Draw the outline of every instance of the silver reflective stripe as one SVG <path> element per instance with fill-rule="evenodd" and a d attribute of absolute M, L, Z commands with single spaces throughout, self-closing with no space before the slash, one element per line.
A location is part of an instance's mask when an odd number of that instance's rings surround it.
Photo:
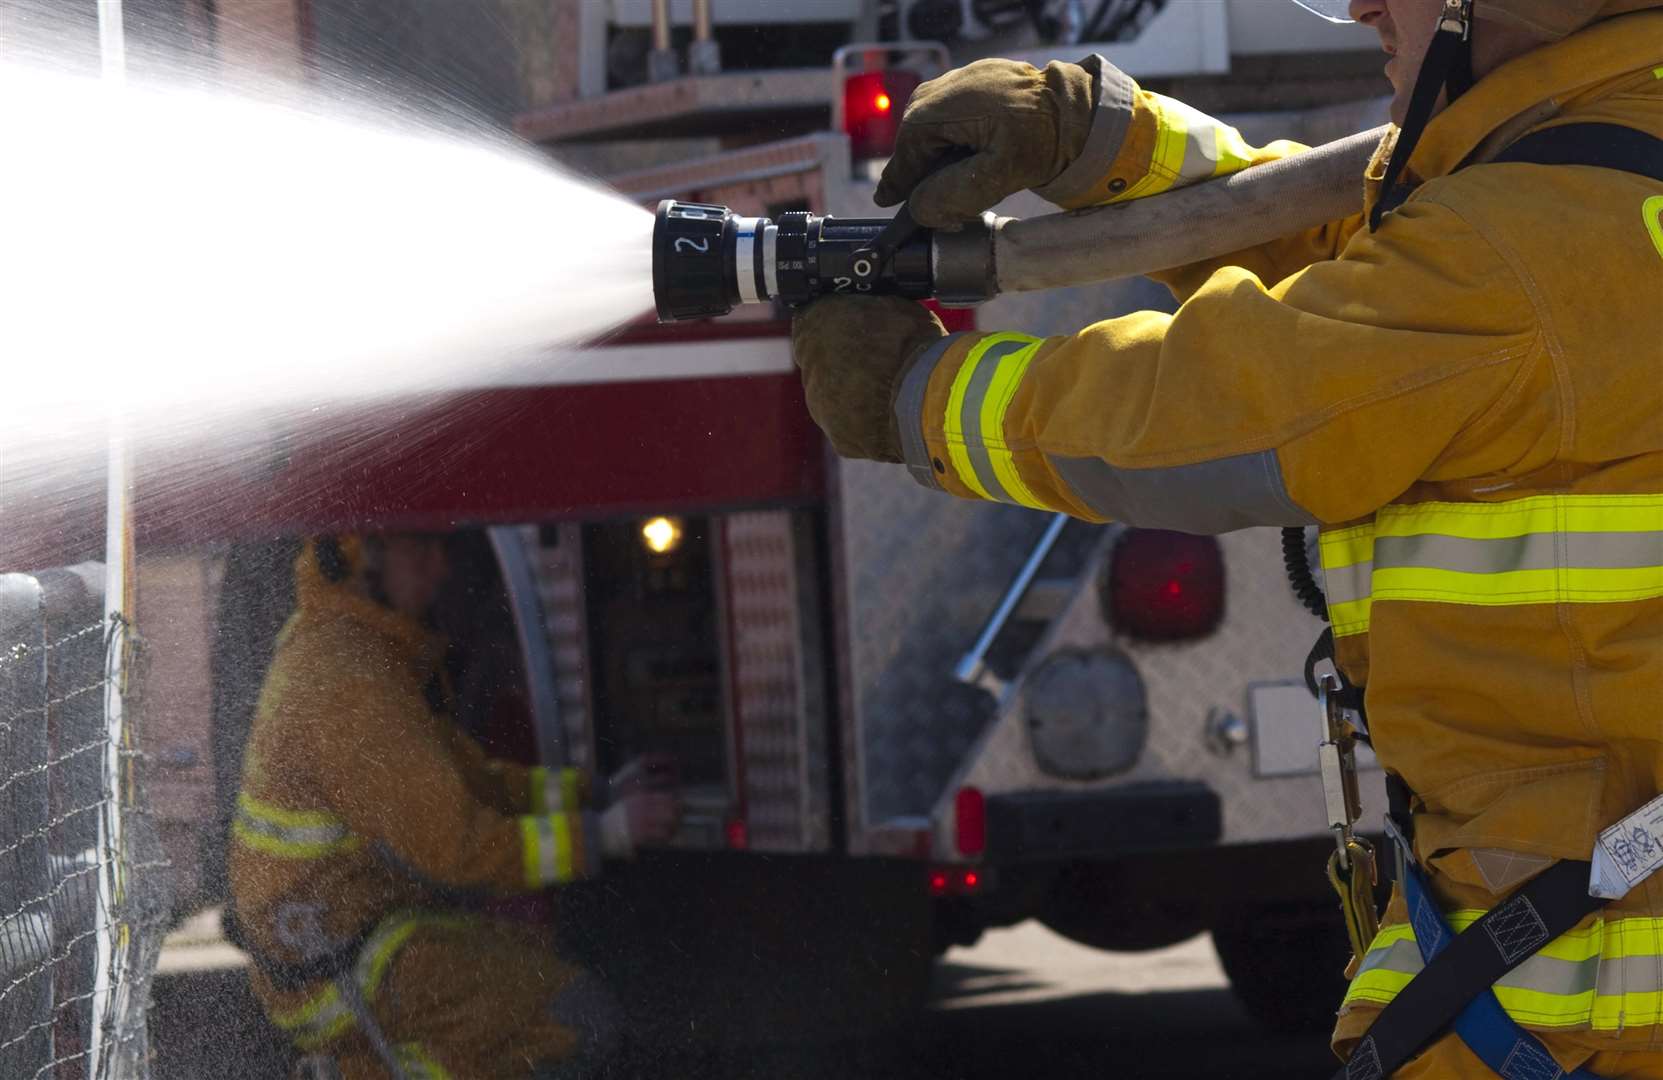
<path fill-rule="evenodd" d="M 756 270 L 756 241 L 759 218 L 735 218 L 736 231 L 735 267 L 738 291 L 742 302 L 753 303 L 761 300 Z"/>
<path fill-rule="evenodd" d="M 1597 955 L 1578 962 L 1534 954 L 1496 982 L 1497 987 L 1565 996 L 1573 996 L 1593 992 L 1601 996 L 1620 997 L 1625 994 L 1656 993 L 1663 989 L 1663 970 L 1656 955 L 1603 958 Z M 1416 942 L 1400 939 L 1383 948 L 1370 950 L 1358 966 L 1357 977 L 1374 970 L 1385 970 L 1412 977 L 1418 975 L 1424 967 Z"/>
<path fill-rule="evenodd" d="M 1000 341 L 987 348 L 979 360 L 964 394 L 960 414 L 960 428 L 965 439 L 964 450 L 983 489 L 991 498 L 1015 505 L 1022 505 L 1001 483 L 993 466 L 986 436 L 982 429 L 982 410 L 990 385 L 998 371 L 1000 361 L 1011 354 L 1033 347 L 1034 342 L 1026 340 Z M 995 434 L 995 441 L 1003 446 L 1003 432 Z"/>
<path fill-rule="evenodd" d="M 560 880 L 558 865 L 558 841 L 552 817 L 548 815 L 537 815 L 533 820 L 537 838 L 537 848 L 536 855 L 540 880 L 547 883 L 553 883 Z"/>
<path fill-rule="evenodd" d="M 1136 89 L 1135 81 L 1098 55 L 1093 55 L 1080 64 L 1094 75 L 1098 88 L 1097 100 L 1086 142 L 1079 156 L 1049 183 L 1034 189 L 1035 193 L 1054 203 L 1061 204 L 1084 199 L 1103 178 L 1119 156 L 1134 115 L 1133 96 Z"/>
<path fill-rule="evenodd" d="M 1373 563 L 1365 562 L 1338 568 L 1323 567 L 1323 585 L 1330 604 L 1338 604 L 1365 599 L 1371 595 Z"/>
<path fill-rule="evenodd" d="M 1188 124 L 1184 162 L 1179 171 L 1179 184 L 1187 184 L 1212 177 L 1217 167 L 1219 124 L 1207 117 L 1207 123 L 1199 123 L 1195 114 L 1186 117 Z"/>
<path fill-rule="evenodd" d="M 1303 526 L 1317 524 L 1317 519 L 1291 501 L 1283 482 L 1279 460 L 1274 449 L 1205 462 L 1161 468 L 1120 469 L 1098 458 L 1046 457 L 1077 498 L 1102 517 L 1139 527 L 1168 529 L 1201 534 L 1215 534 L 1256 526 Z"/>
<path fill-rule="evenodd" d="M 245 807 L 239 807 L 236 818 L 239 825 L 250 832 L 287 844 L 322 848 L 343 842 L 350 836 L 349 830 L 344 824 L 307 826 L 283 825 L 266 818 L 257 816 Z"/>
<path fill-rule="evenodd" d="M 1381 568 L 1427 568 L 1479 574 L 1501 573 L 1524 570 L 1550 570 L 1562 566 L 1602 569 L 1624 569 L 1656 566 L 1663 555 L 1663 541 L 1656 532 L 1572 532 L 1568 533 L 1535 533 L 1513 537 L 1483 540 L 1432 534 L 1409 536 L 1377 536 L 1374 541 L 1374 566 Z"/>
<path fill-rule="evenodd" d="M 772 224 L 765 227 L 763 237 L 763 258 L 764 282 L 767 292 L 767 297 L 771 299 L 779 296 L 780 290 L 778 279 L 777 250 L 778 227 Z"/>
<path fill-rule="evenodd" d="M 937 478 L 923 432 L 924 403 L 931 377 L 946 351 L 963 334 L 950 334 L 925 350 L 910 364 L 903 374 L 894 407 L 904 461 L 909 472 L 919 484 L 935 490 L 943 490 Z"/>

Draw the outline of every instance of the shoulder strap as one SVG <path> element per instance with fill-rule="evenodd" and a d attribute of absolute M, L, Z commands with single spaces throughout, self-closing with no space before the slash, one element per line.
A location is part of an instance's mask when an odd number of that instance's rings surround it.
<path fill-rule="evenodd" d="M 1581 165 L 1599 167 L 1633 173 L 1663 182 L 1663 140 L 1636 129 L 1606 123 L 1574 123 L 1547 128 L 1525 136 L 1513 143 L 1489 163 L 1527 163 L 1543 165 Z"/>

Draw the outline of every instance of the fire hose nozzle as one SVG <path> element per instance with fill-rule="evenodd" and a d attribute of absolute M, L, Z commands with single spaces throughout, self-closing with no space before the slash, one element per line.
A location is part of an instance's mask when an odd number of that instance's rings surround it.
<path fill-rule="evenodd" d="M 914 299 L 934 298 L 951 306 L 969 306 L 996 295 L 992 241 L 999 221 L 991 214 L 950 233 L 912 227 L 896 232 L 893 219 L 847 219 L 792 212 L 773 219 L 741 217 L 724 206 L 664 200 L 658 207 L 653 240 L 653 286 L 658 317 L 662 323 L 727 315 L 739 304 L 781 302 L 794 309 L 821 296 L 841 293 L 902 296 Z"/>

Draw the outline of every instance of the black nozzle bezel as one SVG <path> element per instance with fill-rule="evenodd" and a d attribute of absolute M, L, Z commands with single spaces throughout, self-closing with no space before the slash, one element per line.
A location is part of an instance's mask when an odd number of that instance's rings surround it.
<path fill-rule="evenodd" d="M 657 207 L 652 238 L 652 280 L 656 313 L 661 323 L 722 316 L 731 312 L 739 300 L 732 272 L 734 217 L 727 207 L 665 199 Z"/>

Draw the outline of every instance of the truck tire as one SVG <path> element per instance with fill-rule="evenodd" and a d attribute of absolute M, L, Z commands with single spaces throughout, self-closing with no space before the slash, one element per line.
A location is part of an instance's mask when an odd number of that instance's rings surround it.
<path fill-rule="evenodd" d="M 1250 905 L 1223 913 L 1212 931 L 1215 949 L 1234 992 L 1248 1013 L 1265 1028 L 1284 1033 L 1306 1033 L 1329 1029 L 1348 984 L 1343 973 L 1350 957 L 1347 934 L 1337 904 L 1316 902 Z"/>

